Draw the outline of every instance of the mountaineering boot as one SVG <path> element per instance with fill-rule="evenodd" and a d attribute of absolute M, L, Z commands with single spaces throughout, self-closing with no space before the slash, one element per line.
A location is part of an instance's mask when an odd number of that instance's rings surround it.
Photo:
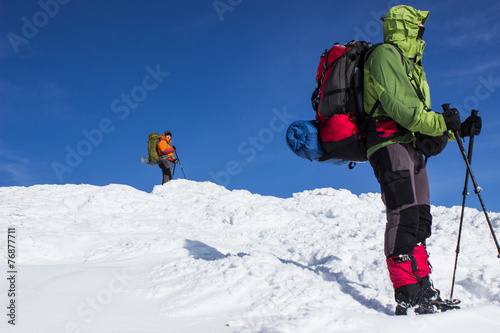
<path fill-rule="evenodd" d="M 429 275 L 426 276 L 419 281 L 419 284 L 426 294 L 428 300 L 429 300 L 430 304 L 435 305 L 440 312 L 444 312 L 444 311 L 456 309 L 461 309 L 458 305 L 461 301 L 456 299 L 452 301 L 448 300 L 443 300 L 440 296 L 440 291 L 434 287 Z"/>
<path fill-rule="evenodd" d="M 407 312 L 408 304 L 407 304 L 403 302 L 399 303 L 398 301 L 398 303 L 395 310 L 395 315 L 407 315 Z"/>
<path fill-rule="evenodd" d="M 406 315 L 409 308 L 413 308 L 416 314 L 423 314 L 434 313 L 438 311 L 436 305 L 432 304 L 427 297 L 425 292 L 418 283 L 414 283 L 400 287 L 395 290 L 395 298 L 397 305 L 395 311 L 395 315 Z"/>
<path fill-rule="evenodd" d="M 455 299 L 452 301 L 447 300 L 443 300 L 440 302 L 435 301 L 431 303 L 434 305 L 435 305 L 440 312 L 444 312 L 449 310 L 460 309 L 460 306 L 457 305 L 460 304 L 460 300 Z"/>
<path fill-rule="evenodd" d="M 429 275 L 428 275 L 424 277 L 419 281 L 419 284 L 426 294 L 427 297 L 429 301 L 434 302 L 442 302 L 442 300 L 440 296 L 440 292 L 438 289 L 434 288 L 432 280 L 431 280 Z"/>
<path fill-rule="evenodd" d="M 415 309 L 414 307 L 414 312 L 417 314 L 429 314 L 438 312 L 438 309 L 436 305 L 430 302 L 425 298 Z"/>

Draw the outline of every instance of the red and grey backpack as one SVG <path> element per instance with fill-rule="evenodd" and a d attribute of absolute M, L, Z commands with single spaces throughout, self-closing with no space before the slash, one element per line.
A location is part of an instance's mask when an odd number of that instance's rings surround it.
<path fill-rule="evenodd" d="M 365 60 L 369 52 L 375 47 L 370 43 L 359 41 L 352 41 L 344 45 L 336 43 L 330 50 L 326 50 L 321 56 L 317 71 L 316 81 L 318 85 L 311 97 L 312 106 L 316 113 L 316 118 L 318 122 L 320 142 L 326 154 L 320 160 L 336 159 L 354 162 L 367 162 L 365 132 L 367 124 L 380 102 L 376 103 L 369 114 L 365 113 L 363 106 L 363 72 Z"/>
<path fill-rule="evenodd" d="M 385 140 L 391 137 L 400 135 L 406 131 L 393 120 L 387 117 L 377 117 L 377 126 L 374 130 L 370 128 L 374 123 L 369 121 L 380 104 L 378 99 L 368 114 L 364 110 L 363 103 L 364 85 L 364 64 L 372 50 L 383 43 L 374 45 L 363 41 L 352 41 L 344 45 L 336 43 L 330 50 L 326 50 L 321 56 L 317 70 L 316 81 L 318 85 L 312 95 L 311 100 L 318 124 L 318 133 L 320 144 L 326 154 L 317 160 L 324 161 L 332 159 L 343 161 L 350 161 L 349 168 L 352 168 L 355 162 L 367 162 L 367 142 L 368 132 L 373 132 L 376 136 L 375 141 L 372 134 L 368 139 L 371 145 L 377 140 Z M 416 148 L 428 158 L 441 152 L 446 145 L 448 138 L 446 133 L 437 137 L 432 137 L 416 133 Z M 425 104 L 425 99 L 421 91 L 414 83 L 415 79 L 409 77 L 415 92 L 424 105 L 425 110 L 430 111 Z M 404 56 L 399 48 L 393 45 L 400 54 L 402 63 L 404 63 Z"/>

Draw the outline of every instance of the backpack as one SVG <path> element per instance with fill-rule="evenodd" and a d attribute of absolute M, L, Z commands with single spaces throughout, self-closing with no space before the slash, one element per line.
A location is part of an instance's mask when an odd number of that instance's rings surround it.
<path fill-rule="evenodd" d="M 158 165 L 159 163 L 159 157 L 157 149 L 157 146 L 161 138 L 161 137 L 158 133 L 154 132 L 149 134 L 147 143 L 148 155 L 149 164 L 154 165 Z"/>
<path fill-rule="evenodd" d="M 367 162 L 367 140 L 372 140 L 368 136 L 368 127 L 375 111 L 381 103 L 378 99 L 367 115 L 363 107 L 364 84 L 364 64 L 369 55 L 379 44 L 374 45 L 363 41 L 352 41 L 344 45 L 337 43 L 329 50 L 325 50 L 321 56 L 316 75 L 317 88 L 313 92 L 311 99 L 312 106 L 316 114 L 316 121 L 311 122 L 312 126 L 305 121 L 297 121 L 291 124 L 287 131 L 287 142 L 289 147 L 297 156 L 311 160 L 339 165 L 349 162 L 349 168 L 353 168 L 357 162 Z M 437 137 L 431 137 L 417 133 L 416 148 L 428 158 L 437 154 L 443 150 L 447 142 L 447 134 Z M 379 117 L 385 137 L 392 135 L 398 135 L 403 129 L 390 118 Z M 425 99 L 420 89 L 412 84 L 418 97 L 425 104 Z M 404 57 L 400 49 L 394 45 L 401 55 L 401 61 L 404 62 Z M 383 128 L 385 123 L 389 128 Z M 318 136 L 315 140 L 314 134 Z"/>
<path fill-rule="evenodd" d="M 376 103 L 368 115 L 364 112 L 363 101 L 364 90 L 363 85 L 363 72 L 365 60 L 371 50 L 375 47 L 370 43 L 362 41 L 352 41 L 344 45 L 337 43 L 329 50 L 327 50 L 321 55 L 316 77 L 317 87 L 314 91 L 311 98 L 312 107 L 316 113 L 316 119 L 318 123 L 320 143 L 326 155 L 317 160 L 324 161 L 332 158 L 346 162 L 367 162 L 367 152 L 365 130 L 369 120 L 378 106 L 380 102 Z M 356 163 L 350 163 L 351 168 Z"/>

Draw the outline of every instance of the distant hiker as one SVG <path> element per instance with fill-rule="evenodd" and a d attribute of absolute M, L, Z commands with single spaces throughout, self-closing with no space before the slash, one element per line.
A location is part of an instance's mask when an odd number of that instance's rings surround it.
<path fill-rule="evenodd" d="M 462 136 L 468 136 L 471 124 L 480 129 L 482 119 L 469 117 L 462 125 L 457 109 L 441 114 L 431 111 L 430 92 L 421 61 L 425 44 L 422 38 L 429 12 L 417 10 L 411 7 L 399 5 L 390 9 L 383 19 L 384 44 L 375 48 L 366 62 L 364 70 L 364 109 L 370 111 L 377 101 L 381 104 L 376 110 L 369 126 L 367 140 L 369 160 L 381 188 L 382 199 L 386 207 L 387 221 L 385 235 L 385 254 L 390 277 L 395 291 L 396 315 L 405 315 L 409 307 L 414 307 L 415 312 L 421 314 L 434 312 L 444 304 L 439 295 L 439 290 L 434 288 L 429 275 L 431 270 L 426 249 L 426 240 L 431 234 L 432 216 L 430 210 L 430 193 L 426 164 L 421 150 L 416 150 L 416 137 L 420 134 L 436 138 L 448 132 L 462 129 Z M 450 141 L 454 139 L 452 134 L 449 134 Z"/>
<path fill-rule="evenodd" d="M 172 133 L 169 131 L 165 131 L 162 135 L 157 147 L 159 158 L 160 158 L 159 165 L 163 173 L 162 185 L 171 180 L 172 178 L 172 162 L 176 164 L 177 160 L 174 156 L 174 154 L 176 147 L 171 145 L 172 141 Z"/>

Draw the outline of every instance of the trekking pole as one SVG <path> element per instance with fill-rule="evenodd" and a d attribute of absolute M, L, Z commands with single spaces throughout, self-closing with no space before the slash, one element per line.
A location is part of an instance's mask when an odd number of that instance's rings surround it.
<path fill-rule="evenodd" d="M 178 156 L 177 152 L 175 150 L 175 154 L 179 164 L 182 172 L 185 179 L 187 179 L 184 172 L 182 165 Z"/>
<path fill-rule="evenodd" d="M 493 228 L 485 207 L 484 203 L 480 194 L 480 191 L 482 191 L 482 188 L 478 186 L 468 159 L 461 139 L 459 131 L 454 131 L 454 134 L 461 153 L 467 168 L 467 171 L 470 176 L 472 182 L 474 187 L 475 192 L 477 195 L 484 213 L 498 252 L 498 258 L 500 258 L 500 246 L 497 239 Z M 449 104 L 443 104 L 443 110 L 449 108 Z"/>
<path fill-rule="evenodd" d="M 463 192 L 463 196 L 459 229 L 457 243 L 455 252 L 456 252 L 454 268 L 453 273 L 452 283 L 450 295 L 450 300 L 453 300 L 453 296 L 454 288 L 456 273 L 458 262 L 458 258 L 460 250 L 461 233 L 462 233 L 464 215 L 466 198 L 469 193 L 468 190 L 469 174 L 466 169 L 465 182 Z M 470 129 L 469 137 L 469 142 L 467 158 L 470 165 L 471 164 L 473 147 L 474 139 L 474 125 L 472 125 Z M 478 112 L 477 110 L 472 110 L 471 113 L 472 116 L 477 116 Z"/>

